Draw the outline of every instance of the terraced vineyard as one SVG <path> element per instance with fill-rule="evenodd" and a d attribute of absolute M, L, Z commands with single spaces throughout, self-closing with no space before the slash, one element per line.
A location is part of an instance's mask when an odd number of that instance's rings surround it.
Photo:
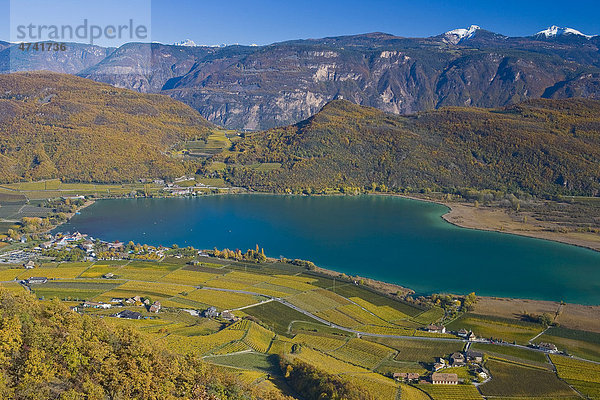
<path fill-rule="evenodd" d="M 392 356 L 394 352 L 393 350 L 385 346 L 359 339 L 350 339 L 346 344 L 330 352 L 329 354 L 339 359 L 368 369 L 372 369 L 382 361 Z"/>
<path fill-rule="evenodd" d="M 557 378 L 556 374 L 545 369 L 532 367 L 496 359 L 489 359 L 486 363 L 486 367 L 494 378 L 480 387 L 481 391 L 485 396 L 502 397 L 533 397 L 546 398 L 554 396 L 559 397 L 566 397 L 578 395 L 566 384 Z"/>
<path fill-rule="evenodd" d="M 465 314 L 452 322 L 446 328 L 457 331 L 461 329 L 472 330 L 477 336 L 487 338 L 501 338 L 506 341 L 510 342 L 514 341 L 520 344 L 525 344 L 543 330 L 542 326 L 538 324 L 510 319 L 472 314 Z"/>
<path fill-rule="evenodd" d="M 406 339 L 380 338 L 373 337 L 366 340 L 375 342 L 396 350 L 397 354 L 394 360 L 405 361 L 412 361 L 428 363 L 433 363 L 436 358 L 447 356 L 455 352 L 463 351 L 464 343 L 460 342 L 448 342 L 442 341 L 436 342 L 414 339 L 416 340 Z"/>
<path fill-rule="evenodd" d="M 550 355 L 552 362 L 556 367 L 557 371 L 559 377 L 566 380 L 572 380 L 595 383 L 600 383 L 600 364 L 586 362 L 559 355 Z"/>
<path fill-rule="evenodd" d="M 483 400 L 483 398 L 474 386 L 470 385 L 418 385 L 417 387 L 425 392 L 434 400 Z"/>
<path fill-rule="evenodd" d="M 268 350 L 274 337 L 274 333 L 264 328 L 256 323 L 252 323 L 249 327 L 246 335 L 243 340 L 247 345 L 256 351 L 262 353 L 267 353 Z"/>
<path fill-rule="evenodd" d="M 412 386 L 405 384 L 400 384 L 400 395 L 402 400 L 431 400 L 431 397 L 421 390 Z"/>
<path fill-rule="evenodd" d="M 425 376 L 436 359 L 464 349 L 464 342 L 449 334 L 431 334 L 422 329 L 425 325 L 442 320 L 443 310 L 436 307 L 426 310 L 377 294 L 358 285 L 342 284 L 334 294 L 330 278 L 301 274 L 303 268 L 279 262 L 262 266 L 215 259 L 196 265 L 187 265 L 186 261 L 167 258 L 161 262 L 123 261 L 88 263 L 45 263 L 43 268 L 27 270 L 14 266 L 0 267 L 0 279 L 8 281 L 1 286 L 11 291 L 25 291 L 13 278 L 27 275 L 53 278 L 46 283 L 32 287 L 37 297 L 101 301 L 138 296 L 162 303 L 163 309 L 157 314 L 148 312 L 143 306 L 125 307 L 141 313 L 144 319 L 136 320 L 109 318 L 117 311 L 86 309 L 85 313 L 96 314 L 118 326 L 135 328 L 182 354 L 189 353 L 204 357 L 211 363 L 235 370 L 241 378 L 277 391 L 276 379 L 285 379 L 277 361 L 280 355 L 290 356 L 335 375 L 382 399 L 395 399 L 399 392 L 402 399 L 469 400 L 482 398 L 474 386 L 400 385 L 387 377 L 396 372 L 417 372 Z M 570 400 L 575 392 L 554 374 L 543 353 L 521 348 L 475 343 L 471 348 L 493 356 L 486 362 L 493 379 L 480 388 L 490 400 L 554 399 Z M 449 325 L 449 329 L 471 328 L 479 335 L 526 341 L 540 331 L 539 325 L 474 314 L 465 314 Z M 552 355 L 560 378 L 591 398 L 598 398 L 600 391 L 600 370 L 597 365 Z M 214 305 L 219 312 L 230 310 L 241 319 L 234 323 L 220 318 L 200 318 L 194 313 Z M 316 320 L 301 311 L 307 311 L 333 324 L 379 335 L 394 335 L 403 337 L 379 337 L 345 331 Z M 472 378 L 465 367 L 455 371 L 468 382 Z M 571 336 L 569 331 L 555 331 L 556 335 Z M 115 274 L 114 279 L 101 279 L 108 272 Z M 587 343 L 594 347 L 595 335 Z M 240 289 L 259 295 L 235 292 Z M 287 301 L 300 309 L 288 307 Z"/>
<path fill-rule="evenodd" d="M 295 335 L 292 341 L 295 343 L 299 343 L 307 345 L 313 348 L 326 353 L 334 350 L 346 344 L 347 339 L 342 339 L 329 336 L 319 335 L 315 334 L 302 333 Z"/>
<path fill-rule="evenodd" d="M 199 355 L 203 355 L 212 351 L 217 350 L 233 342 L 239 341 L 245 336 L 246 332 L 241 330 L 225 329 L 210 335 L 202 336 L 191 336 L 169 335 L 163 338 L 162 340 L 166 341 L 170 347 L 183 354 L 190 353 Z"/>

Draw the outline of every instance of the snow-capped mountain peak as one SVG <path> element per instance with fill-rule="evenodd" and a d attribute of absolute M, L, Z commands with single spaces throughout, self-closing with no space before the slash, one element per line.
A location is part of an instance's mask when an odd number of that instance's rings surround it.
<path fill-rule="evenodd" d="M 565 35 L 575 35 L 584 37 L 590 39 L 592 36 L 584 34 L 581 32 L 575 29 L 563 27 L 559 27 L 554 25 L 550 27 L 537 33 L 535 36 L 543 36 L 547 38 L 550 38 Z"/>
<path fill-rule="evenodd" d="M 197 45 L 195 42 L 189 39 L 187 39 L 185 40 L 173 43 L 174 46 L 181 46 L 196 47 Z"/>
<path fill-rule="evenodd" d="M 476 25 L 472 25 L 468 28 L 460 28 L 449 31 L 444 34 L 448 41 L 452 42 L 452 43 L 456 44 L 465 39 L 469 39 L 474 35 L 477 30 L 482 29 Z"/>

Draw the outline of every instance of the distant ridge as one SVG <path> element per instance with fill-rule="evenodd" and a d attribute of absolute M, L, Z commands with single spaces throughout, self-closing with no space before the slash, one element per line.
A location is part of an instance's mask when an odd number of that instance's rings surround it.
<path fill-rule="evenodd" d="M 347 36 L 294 40 L 262 46 L 240 45 L 215 46 L 193 45 L 191 40 L 185 40 L 174 45 L 157 43 L 127 43 L 115 50 L 81 44 L 69 44 L 67 51 L 26 54 L 15 50 L 15 45 L 0 43 L 0 71 L 21 70 L 44 70 L 74 74 L 100 82 L 145 93 L 161 93 L 188 104 L 211 122 L 232 129 L 259 130 L 296 123 L 312 116 L 331 100 L 341 98 L 396 114 L 406 114 L 448 106 L 499 107 L 539 98 L 562 98 L 581 97 L 600 100 L 600 36 L 591 36 L 570 28 L 553 27 L 527 37 L 507 37 L 474 24 L 427 38 L 402 37 L 379 32 Z"/>
<path fill-rule="evenodd" d="M 594 36 L 584 34 L 576 29 L 560 27 L 554 25 L 546 29 L 536 33 L 535 36 L 542 36 L 548 38 L 557 37 L 565 35 L 572 35 L 584 37 L 588 39 L 592 38 Z"/>
<path fill-rule="evenodd" d="M 317 192 L 326 188 L 361 188 L 385 185 L 389 190 L 402 189 L 444 191 L 475 189 L 514 193 L 523 192 L 544 197 L 569 194 L 597 196 L 600 190 L 600 101 L 577 99 L 555 100 L 537 99 L 499 109 L 490 109 L 449 107 L 405 117 L 382 112 L 373 108 L 359 106 L 345 100 L 334 100 L 312 117 L 295 125 L 247 135 L 247 139 L 236 144 L 235 151 L 226 154 L 229 163 L 236 166 L 229 178 L 233 184 L 283 193 L 287 190 Z M 276 163 L 282 167 L 267 172 L 255 170 L 256 163 Z"/>

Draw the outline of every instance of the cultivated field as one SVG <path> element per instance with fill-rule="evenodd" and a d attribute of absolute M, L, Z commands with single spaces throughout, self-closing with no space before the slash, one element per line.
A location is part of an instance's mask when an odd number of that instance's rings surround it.
<path fill-rule="evenodd" d="M 167 258 L 157 262 L 131 261 L 100 261 L 96 263 L 44 263 L 44 267 L 27 270 L 13 266 L 0 267 L 0 282 L 3 290 L 20 291 L 26 290 L 14 279 L 32 276 L 46 276 L 49 282 L 30 287 L 35 296 L 46 300 L 58 298 L 73 306 L 84 300 L 109 302 L 114 298 L 130 298 L 139 296 L 151 302 L 160 301 L 163 307 L 159 313 L 151 313 L 140 304 L 103 310 L 88 308 L 83 312 L 100 316 L 112 324 L 137 329 L 181 354 L 192 353 L 215 365 L 235 371 L 241 379 L 276 390 L 286 390 L 285 377 L 279 367 L 279 355 L 286 354 L 349 381 L 381 399 L 395 399 L 399 392 L 402 399 L 467 399 L 482 399 L 476 388 L 469 384 L 473 377 L 466 367 L 446 369 L 459 375 L 467 384 L 453 387 L 433 385 L 401 385 L 388 378 L 395 372 L 416 372 L 426 377 L 436 359 L 464 350 L 465 343 L 450 334 L 430 334 L 421 329 L 426 325 L 440 321 L 444 313 L 440 308 L 422 309 L 353 284 L 337 282 L 334 290 L 332 278 L 307 274 L 303 268 L 280 262 L 262 265 L 215 259 L 202 260 L 201 264 L 189 265 L 186 259 Z M 522 348 L 476 343 L 471 348 L 485 353 L 490 357 L 486 365 L 493 378 L 480 389 L 490 399 L 570 399 L 574 392 L 563 380 L 593 398 L 600 392 L 597 365 L 552 355 L 560 380 L 542 353 Z M 479 336 L 526 342 L 542 330 L 541 325 L 505 318 L 465 313 L 446 327 L 450 330 L 471 329 Z M 554 327 L 540 338 L 571 350 L 594 355 L 597 336 Z M 214 305 L 218 312 L 230 309 L 239 320 L 233 323 L 220 317 L 202 318 L 194 314 Z M 143 319 L 131 320 L 110 317 L 125 308 L 142 314 Z M 392 335 L 397 337 L 370 336 L 366 333 Z M 101 278 L 108 273 L 115 274 L 111 279 Z M 328 325 L 332 323 L 348 329 L 344 330 Z M 349 329 L 355 329 L 363 333 L 360 337 Z M 324 324 L 310 314 L 328 321 Z"/>

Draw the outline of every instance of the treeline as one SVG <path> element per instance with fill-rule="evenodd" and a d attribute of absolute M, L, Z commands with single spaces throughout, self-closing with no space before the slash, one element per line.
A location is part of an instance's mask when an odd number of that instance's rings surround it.
<path fill-rule="evenodd" d="M 198 399 L 247 400 L 257 398 L 274 399 L 283 398 L 276 393 L 263 394 L 238 382 L 234 376 L 203 363 L 201 359 L 190 356 L 182 357 L 171 353 L 157 341 L 148 340 L 140 333 L 131 328 L 117 328 L 100 319 L 72 312 L 58 300 L 39 302 L 30 294 L 11 294 L 0 287 L 0 397 L 4 399 L 85 399 L 94 400 L 117 399 Z"/>
<path fill-rule="evenodd" d="M 246 135 L 245 139 L 235 143 L 230 152 L 215 156 L 214 160 L 226 162 L 227 168 L 226 178 L 231 184 L 261 190 L 298 193 L 320 193 L 330 189 L 346 193 L 386 191 L 408 193 L 424 191 L 439 191 L 449 193 L 477 191 L 477 201 L 482 202 L 520 192 L 547 197 L 566 195 L 582 195 L 595 196 L 600 194 L 600 101 L 577 99 L 563 100 L 536 100 L 500 109 L 450 108 L 425 112 L 410 117 L 393 115 L 340 100 L 333 101 L 311 118 L 295 125 Z M 270 171 L 255 169 L 254 164 L 267 163 L 281 163 L 281 168 Z"/>
<path fill-rule="evenodd" d="M 316 270 L 317 266 L 311 261 L 304 260 L 300 259 L 295 259 L 289 260 L 284 258 L 280 260 L 282 261 L 282 262 L 306 268 L 308 270 L 312 271 Z"/>
<path fill-rule="evenodd" d="M 373 399 L 372 395 L 368 393 L 364 390 L 337 375 L 334 375 L 303 362 L 296 359 L 292 356 L 286 354 L 280 356 L 280 365 L 287 383 L 307 400 L 320 400 L 324 399 L 333 400 L 364 400 Z M 295 345 L 295 351 L 301 351 L 300 345 Z"/>
<path fill-rule="evenodd" d="M 261 263 L 267 261 L 267 257 L 265 256 L 264 249 L 260 249 L 257 244 L 255 249 L 248 249 L 244 254 L 240 249 L 233 250 L 227 249 L 219 250 L 215 247 L 211 254 L 215 257 L 225 259 L 233 259 L 237 261 L 248 261 L 257 263 Z"/>

